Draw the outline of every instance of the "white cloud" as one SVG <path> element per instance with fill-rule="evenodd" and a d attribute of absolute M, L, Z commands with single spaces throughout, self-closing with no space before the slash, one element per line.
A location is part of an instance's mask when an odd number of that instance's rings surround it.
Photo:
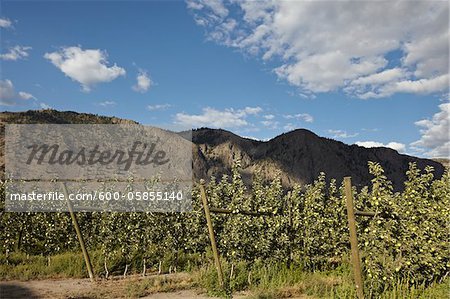
<path fill-rule="evenodd" d="M 52 107 L 45 103 L 41 102 L 39 105 L 41 109 L 52 109 Z"/>
<path fill-rule="evenodd" d="M 396 80 L 405 76 L 404 70 L 400 68 L 392 68 L 394 69 L 389 69 L 367 76 L 356 79 L 351 82 L 351 85 L 366 85 L 383 84 Z"/>
<path fill-rule="evenodd" d="M 186 1 L 188 9 L 195 11 L 202 10 L 202 15 L 195 14 L 195 19 L 197 24 L 204 26 L 208 24 L 216 22 L 221 21 L 228 15 L 229 11 L 221 0 L 188 0 Z"/>
<path fill-rule="evenodd" d="M 0 80 L 0 105 L 11 106 L 21 104 L 20 100 L 26 100 L 35 99 L 35 98 L 32 94 L 22 91 L 16 92 L 14 88 L 14 86 L 11 80 L 6 79 L 4 80 Z"/>
<path fill-rule="evenodd" d="M 421 93 L 430 93 L 438 91 L 444 90 L 449 87 L 449 77 L 448 73 L 443 75 L 439 76 L 429 79 L 411 80 L 405 80 L 396 82 L 392 89 L 389 88 L 387 89 L 388 93 L 400 92 Z"/>
<path fill-rule="evenodd" d="M 8 28 L 12 26 L 12 22 L 8 19 L 4 18 L 0 18 L 0 28 Z"/>
<path fill-rule="evenodd" d="M 429 157 L 441 157 L 450 158 L 450 103 L 444 103 L 439 106 L 440 111 L 433 115 L 432 119 L 425 119 L 415 122 L 416 125 L 422 128 L 420 131 L 421 135 L 420 139 L 412 143 L 411 146 L 418 148 L 425 152 L 425 155 Z"/>
<path fill-rule="evenodd" d="M 449 74 L 445 74 L 430 79 L 408 80 L 403 80 L 390 82 L 385 84 L 380 87 L 375 91 L 368 91 L 363 93 L 359 93 L 358 96 L 362 99 L 377 98 L 381 98 L 385 97 L 390 96 L 396 93 L 404 93 L 427 94 L 446 90 L 449 86 Z"/>
<path fill-rule="evenodd" d="M 298 114 L 294 114 L 284 115 L 284 118 L 289 119 L 295 119 L 303 121 L 310 123 L 312 123 L 314 120 L 313 116 L 307 113 L 302 113 Z"/>
<path fill-rule="evenodd" d="M 290 123 L 287 124 L 282 128 L 286 131 L 292 131 L 296 129 L 297 128 L 294 124 Z"/>
<path fill-rule="evenodd" d="M 449 5 L 446 1 L 358 1 L 225 1 L 225 7 L 213 8 L 202 0 L 200 5 L 187 5 L 193 12 L 196 20 L 207 28 L 207 38 L 265 60 L 274 59 L 278 65 L 274 70 L 278 77 L 299 88 L 301 93 L 307 95 L 314 93 L 341 90 L 350 95 L 362 98 L 376 98 L 387 97 L 397 93 L 431 93 L 444 92 L 448 89 L 449 41 L 449 29 L 448 25 Z"/>
<path fill-rule="evenodd" d="M 116 105 L 117 103 L 115 101 L 109 100 L 105 100 L 107 101 L 103 101 L 96 104 L 103 107 L 111 107 Z"/>
<path fill-rule="evenodd" d="M 267 114 L 269 115 L 264 115 L 263 118 L 265 118 L 267 120 L 271 120 L 275 118 L 275 116 L 271 114 Z"/>
<path fill-rule="evenodd" d="M 266 127 L 271 129 L 275 129 L 278 128 L 279 122 L 277 121 L 275 121 L 271 119 L 269 120 L 267 120 L 261 121 L 261 125 L 262 124 Z"/>
<path fill-rule="evenodd" d="M 112 66 L 108 66 L 107 53 L 98 49 L 90 49 L 84 50 L 79 47 L 66 47 L 57 52 L 47 53 L 43 56 L 47 59 L 67 76 L 73 80 L 80 83 L 84 92 L 89 92 L 94 85 L 99 83 L 112 81 L 118 77 L 126 74 L 125 70 L 115 64 Z"/>
<path fill-rule="evenodd" d="M 32 99 L 34 99 L 34 96 L 32 94 L 25 92 L 22 91 L 18 92 L 18 97 L 21 99 L 27 100 Z"/>
<path fill-rule="evenodd" d="M 400 153 L 404 153 L 406 151 L 406 147 L 405 144 L 396 142 L 388 142 L 390 143 L 386 144 L 386 147 L 391 148 L 399 152 Z"/>
<path fill-rule="evenodd" d="M 15 94 L 14 87 L 11 81 L 7 79 L 5 80 L 0 80 L 0 99 L 9 99 L 13 98 Z"/>
<path fill-rule="evenodd" d="M 137 79 L 137 83 L 132 88 L 134 91 L 144 93 L 148 91 L 152 84 L 152 82 L 146 71 L 141 70 L 137 76 L 136 81 Z"/>
<path fill-rule="evenodd" d="M 200 2 L 196 1 L 192 1 L 188 0 L 187 2 L 186 0 L 187 7 L 190 9 L 198 10 L 203 8 L 204 6 Z"/>
<path fill-rule="evenodd" d="M 240 110 L 238 110 L 237 114 L 247 114 L 256 115 L 263 111 L 263 109 L 259 107 L 245 107 L 244 109 Z"/>
<path fill-rule="evenodd" d="M 8 49 L 10 50 L 6 53 L 2 54 L 0 54 L 0 59 L 14 61 L 21 59 L 23 59 L 29 56 L 29 54 L 27 51 L 31 50 L 33 48 L 26 46 L 27 47 L 21 46 L 17 46 L 13 47 Z"/>
<path fill-rule="evenodd" d="M 175 122 L 184 126 L 203 127 L 228 128 L 233 128 L 245 126 L 249 125 L 246 119 L 249 115 L 255 115 L 261 112 L 263 108 L 257 107 L 246 107 L 243 109 L 234 109 L 232 108 L 223 110 L 219 110 L 212 108 L 208 107 L 202 109 L 202 114 L 196 115 L 192 115 L 184 113 L 177 113 L 175 117 Z"/>
<path fill-rule="evenodd" d="M 171 105 L 167 103 L 163 104 L 161 104 L 149 105 L 147 106 L 147 110 L 152 111 L 160 110 L 164 110 L 169 108 L 173 105 Z"/>
<path fill-rule="evenodd" d="M 403 153 L 406 151 L 406 147 L 405 144 L 400 143 L 396 142 L 390 142 L 386 144 L 380 143 L 382 142 L 370 141 L 359 141 L 354 144 L 356 144 L 360 146 L 368 148 L 379 147 L 385 147 L 393 149 L 399 152 L 399 153 Z"/>
<path fill-rule="evenodd" d="M 359 135 L 359 133 L 356 133 L 350 134 L 343 130 L 333 130 L 331 129 L 327 131 L 329 132 L 327 133 L 332 134 L 333 138 L 350 138 L 355 137 Z"/>
<path fill-rule="evenodd" d="M 364 131 L 369 132 L 376 132 L 381 131 L 377 128 L 363 128 L 360 130 Z"/>

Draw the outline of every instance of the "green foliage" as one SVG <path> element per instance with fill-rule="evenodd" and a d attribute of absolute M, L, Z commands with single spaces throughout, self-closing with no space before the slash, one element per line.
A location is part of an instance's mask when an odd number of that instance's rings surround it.
<path fill-rule="evenodd" d="M 448 224 L 449 206 L 449 185 L 444 183 L 448 180 L 448 172 L 439 180 L 432 181 L 433 177 L 432 168 L 426 168 L 422 174 L 415 164 L 411 164 L 407 174 L 408 179 L 405 183 L 405 190 L 401 193 L 392 193 L 388 183 L 383 175 L 382 170 L 378 165 L 372 164 L 370 170 L 374 177 L 374 187 L 367 199 L 367 194 L 360 200 L 366 203 L 369 209 L 373 210 L 378 214 L 361 228 L 360 240 L 364 264 L 368 279 L 367 284 L 370 289 L 380 291 L 402 280 L 414 285 L 431 282 L 448 275 L 450 268 L 450 253 L 448 243 L 450 236 Z"/>
<path fill-rule="evenodd" d="M 240 164 L 237 160 L 230 176 L 225 175 L 219 180 L 213 177 L 205 190 L 211 206 L 230 209 L 236 213 L 230 215 L 216 214 L 212 216 L 220 254 L 233 267 L 234 279 L 228 280 L 228 284 L 236 290 L 248 287 L 248 273 L 253 273 L 255 279 L 260 276 L 248 265 L 284 265 L 288 269 L 294 264 L 302 271 L 320 271 L 338 269 L 348 262 L 349 247 L 346 208 L 343 188 L 332 179 L 329 184 L 322 172 L 314 183 L 304 186 L 296 186 L 291 190 L 283 190 L 279 174 L 272 182 L 265 182 L 260 174 L 256 171 L 251 188 L 246 187 L 240 174 Z M 450 271 L 450 250 L 448 244 L 450 233 L 448 217 L 450 213 L 450 176 L 448 171 L 439 180 L 433 179 L 433 171 L 430 167 L 422 171 L 414 164 L 410 165 L 404 191 L 395 193 L 380 164 L 369 162 L 369 171 L 373 176 L 372 185 L 353 191 L 356 209 L 377 213 L 373 218 L 357 218 L 358 235 L 366 287 L 373 294 L 380 294 L 394 288 L 399 281 L 410 286 L 428 285 L 447 277 Z M 89 248 L 99 252 L 96 261 L 102 274 L 105 261 L 110 272 L 121 271 L 128 265 L 135 271 L 141 271 L 145 259 L 147 267 L 157 268 L 160 261 L 165 272 L 169 269 L 188 269 L 206 264 L 208 271 L 215 272 L 215 268 L 210 265 L 209 241 L 199 189 L 195 184 L 192 193 L 192 213 L 77 213 L 82 231 Z M 3 211 L 5 182 L 0 183 L 1 194 L 0 251 L 10 260 L 12 251 L 45 256 L 80 250 L 68 213 L 7 213 Z M 250 216 L 239 214 L 241 210 L 270 213 L 271 216 Z M 225 276 L 230 277 L 231 266 L 225 266 Z M 193 261 L 186 256 L 198 256 Z"/>

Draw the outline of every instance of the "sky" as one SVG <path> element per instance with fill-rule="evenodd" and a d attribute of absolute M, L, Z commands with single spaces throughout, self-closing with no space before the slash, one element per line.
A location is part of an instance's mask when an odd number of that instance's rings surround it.
<path fill-rule="evenodd" d="M 449 3 L 445 1 L 260 1 L 211 0 L 189 1 L 15 1 L 1 0 L 0 5 L 0 110 L 5 111 L 21 111 L 52 108 L 132 119 L 141 123 L 163 127 L 172 126 L 222 128 L 248 138 L 268 140 L 282 133 L 304 127 L 320 136 L 367 147 L 386 146 L 405 154 L 423 157 L 450 157 L 449 46 Z"/>

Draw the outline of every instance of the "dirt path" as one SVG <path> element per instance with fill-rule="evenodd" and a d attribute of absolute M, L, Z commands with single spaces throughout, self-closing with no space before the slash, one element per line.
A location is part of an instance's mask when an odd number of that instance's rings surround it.
<path fill-rule="evenodd" d="M 144 277 L 137 275 L 129 276 L 125 279 L 121 277 L 116 277 L 106 280 L 98 280 L 93 283 L 86 279 L 50 279 L 23 281 L 14 280 L 6 281 L 0 281 L 0 299 L 93 299 L 126 298 L 159 299 L 210 299 L 219 298 L 209 296 L 201 290 L 195 287 L 192 275 L 185 273 L 178 273 L 174 274 L 151 275 Z M 233 299 L 243 299 L 248 297 L 250 293 L 242 292 L 243 293 L 233 294 Z M 310 299 L 314 297 L 302 295 L 298 296 L 291 294 L 287 296 L 291 299 Z"/>
<path fill-rule="evenodd" d="M 86 279 L 56 279 L 21 281 L 4 281 L 0 282 L 0 299 L 30 298 L 72 299 L 121 298 L 136 298 L 159 299 L 166 298 L 170 299 L 181 298 L 193 299 L 198 298 L 202 299 L 213 298 L 206 295 L 197 290 L 192 288 L 192 280 L 190 276 L 184 273 L 176 274 L 154 275 L 143 278 L 138 276 L 131 276 L 125 279 L 120 278 L 116 278 L 108 280 L 99 280 L 93 283 Z"/>

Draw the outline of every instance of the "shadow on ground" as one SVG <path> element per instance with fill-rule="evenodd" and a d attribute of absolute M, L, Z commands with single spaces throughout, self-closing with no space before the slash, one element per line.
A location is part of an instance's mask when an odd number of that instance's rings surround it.
<path fill-rule="evenodd" d="M 1 284 L 0 287 L 0 298 L 5 299 L 14 299 L 31 298 L 35 299 L 40 298 L 40 297 L 29 289 L 15 284 Z"/>

